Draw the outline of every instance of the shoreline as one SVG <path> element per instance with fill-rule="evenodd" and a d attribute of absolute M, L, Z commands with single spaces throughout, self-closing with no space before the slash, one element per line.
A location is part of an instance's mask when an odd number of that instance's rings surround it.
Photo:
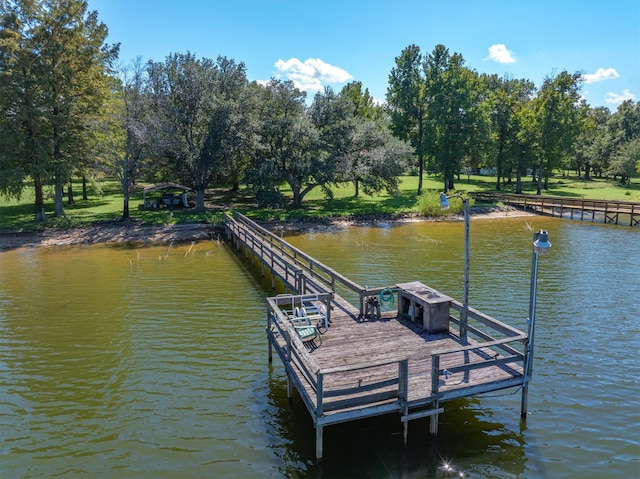
<path fill-rule="evenodd" d="M 147 244 L 160 244 L 173 241 L 178 242 L 200 241 L 216 239 L 220 230 L 214 225 L 199 223 L 176 224 L 163 226 L 146 226 L 134 223 L 119 223 L 111 221 L 106 223 L 67 229 L 48 229 L 41 232 L 14 232 L 0 233 L 0 251 L 22 248 L 48 246 L 67 246 L 93 244 L 124 244 L 128 243 Z M 462 221 L 462 215 L 452 215 L 444 217 L 411 216 L 394 218 L 344 218 L 333 220 L 308 221 L 280 220 L 258 221 L 262 226 L 271 231 L 278 232 L 301 232 L 322 229 L 349 227 L 347 226 L 374 224 L 382 222 L 399 224 L 411 222 L 450 221 Z M 524 216 L 535 216 L 534 213 L 522 211 L 511 207 L 496 207 L 471 211 L 471 217 L 482 219 L 510 218 Z"/>

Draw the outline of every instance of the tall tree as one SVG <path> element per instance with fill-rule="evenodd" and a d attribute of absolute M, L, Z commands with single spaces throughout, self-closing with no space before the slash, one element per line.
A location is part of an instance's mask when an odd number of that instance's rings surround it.
<path fill-rule="evenodd" d="M 185 178 L 196 191 L 196 209 L 204 212 L 205 190 L 226 171 L 232 158 L 243 148 L 239 134 L 243 123 L 234 107 L 242 91 L 246 86 L 245 65 L 219 56 L 216 62 L 206 58 L 198 59 L 191 53 L 169 55 L 164 62 L 150 62 L 148 68 L 151 96 L 156 116 L 151 123 L 158 158 L 168 158 L 174 167 L 175 174 Z"/>
<path fill-rule="evenodd" d="M 532 98 L 522 105 L 522 107 L 517 113 L 516 120 L 520 126 L 517 135 L 517 149 L 516 153 L 517 167 L 517 176 L 516 193 L 520 195 L 523 191 L 522 180 L 522 176 L 527 174 L 528 167 L 534 171 L 538 148 L 537 146 L 536 123 L 535 119 L 536 117 Z"/>
<path fill-rule="evenodd" d="M 210 163 L 217 166 L 217 178 L 226 177 L 232 182 L 234 192 L 239 189 L 239 183 L 248 165 L 248 160 L 252 151 L 257 147 L 258 139 L 257 133 L 258 125 L 255 113 L 257 99 L 253 89 L 248 88 L 245 65 L 224 57 L 219 57 L 216 64 L 217 72 L 216 90 L 212 113 L 212 120 L 208 136 L 205 143 L 204 153 Z"/>
<path fill-rule="evenodd" d="M 640 136 L 625 143 L 617 150 L 612 159 L 608 172 L 611 175 L 615 176 L 619 175 L 621 178 L 621 184 L 631 185 L 631 179 L 638 171 L 638 166 L 640 166 Z"/>
<path fill-rule="evenodd" d="M 387 125 L 382 120 L 360 119 L 357 123 L 352 135 L 348 167 L 345 177 L 352 181 L 355 187 L 355 197 L 359 196 L 360 186 L 365 194 L 372 195 L 385 190 L 390 194 L 396 194 L 399 186 L 398 179 L 410 162 L 413 155 L 413 149 L 409 143 L 394 136 Z"/>
<path fill-rule="evenodd" d="M 318 168 L 314 168 L 314 178 L 317 185 L 322 188 L 327 197 L 331 197 L 332 193 L 329 185 L 339 179 L 340 173 L 348 163 L 348 159 L 351 149 L 352 135 L 356 122 L 356 117 L 353 112 L 353 102 L 345 96 L 337 94 L 330 88 L 326 88 L 323 92 L 315 94 L 312 105 L 307 109 L 307 115 L 318 134 L 317 155 Z"/>
<path fill-rule="evenodd" d="M 323 184 L 327 174 L 323 169 L 323 158 L 318 156 L 319 134 L 306 111 L 305 100 L 306 94 L 296 88 L 292 82 L 273 79 L 263 89 L 260 113 L 260 147 L 256 153 L 254 166 L 247 177 L 247 181 L 257 192 L 258 197 L 271 201 L 277 201 L 278 189 L 281 182 L 286 182 L 291 189 L 293 196 L 293 207 L 301 207 L 304 196 L 315 187 Z"/>
<path fill-rule="evenodd" d="M 360 118 L 373 119 L 378 119 L 383 115 L 383 111 L 381 107 L 377 105 L 367 88 L 363 90 L 361 82 L 354 82 L 347 83 L 340 91 L 340 96 L 348 98 L 353 106 L 353 115 Z"/>
<path fill-rule="evenodd" d="M 39 85 L 34 75 L 36 56 L 28 47 L 31 39 L 29 26 L 34 23 L 34 14 L 35 4 L 15 4 L 1 0 L 0 5 L 0 140 L 0 190 L 5 196 L 20 198 L 24 190 L 26 178 L 31 177 L 34 181 L 36 201 L 36 219 L 45 220 L 43 190 L 42 185 L 46 177 L 43 138 L 38 132 L 44 128 L 42 115 L 36 101 L 41 95 Z"/>
<path fill-rule="evenodd" d="M 146 86 L 146 71 L 142 62 L 139 57 L 131 65 L 120 69 L 118 78 L 114 79 L 113 96 L 110 109 L 106 111 L 102 139 L 106 152 L 123 192 L 123 207 L 121 220 L 126 221 L 130 218 L 129 207 L 130 197 L 134 189 L 143 160 L 148 153 L 149 133 L 147 124 L 148 106 L 148 98 L 145 92 Z"/>
<path fill-rule="evenodd" d="M 483 135 L 487 131 L 484 124 L 485 118 L 482 106 L 483 97 L 482 90 L 477 73 L 466 68 L 462 56 L 457 53 L 450 55 L 448 49 L 443 45 L 437 45 L 424 62 L 427 75 L 426 92 L 429 102 L 427 108 L 429 148 L 430 154 L 434 161 L 436 170 L 442 174 L 445 192 L 454 188 L 454 178 L 460 170 L 464 157 L 470 155 L 477 147 L 477 142 L 484 141 Z"/>
<path fill-rule="evenodd" d="M 489 95 L 491 126 L 491 138 L 494 150 L 491 156 L 495 158 L 496 176 L 496 189 L 500 191 L 502 180 L 507 172 L 515 170 L 519 180 L 522 169 L 518 168 L 519 149 L 518 134 L 522 127 L 519 120 L 519 113 L 530 99 L 534 91 L 534 86 L 532 82 L 523 79 L 519 80 L 507 77 L 501 78 L 494 75 L 487 77 L 483 77 L 486 87 L 489 91 Z"/>
<path fill-rule="evenodd" d="M 355 196 L 359 196 L 360 188 L 370 195 L 385 190 L 392 195 L 398 191 L 398 179 L 410 163 L 413 155 L 413 150 L 410 144 L 392 135 L 390 118 L 386 110 L 379 105 L 375 105 L 367 89 L 363 90 L 360 82 L 351 82 L 341 89 L 340 96 L 348 100 L 352 107 L 351 112 L 354 124 L 349 139 L 349 152 L 343 169 L 340 173 L 341 178 L 354 184 Z"/>
<path fill-rule="evenodd" d="M 427 149 L 427 110 L 428 94 L 426 89 L 427 79 L 424 69 L 424 59 L 418 46 L 412 44 L 404 49 L 395 60 L 396 65 L 392 70 L 389 76 L 389 83 L 387 91 L 387 100 L 391 114 L 393 131 L 400 138 L 410 143 L 415 150 L 419 176 L 417 194 L 422 194 L 424 162 Z"/>
<path fill-rule="evenodd" d="M 572 165 L 583 179 L 588 181 L 592 179 L 592 170 L 597 168 L 600 172 L 604 170 L 603 166 L 606 164 L 608 169 L 608 160 L 611 154 L 611 145 L 608 140 L 607 129 L 607 124 L 611 114 L 608 108 L 604 107 L 588 108 L 585 116 L 584 123 L 579 136 L 576 140 Z"/>
<path fill-rule="evenodd" d="M 607 124 L 607 143 L 610 148 L 611 153 L 610 162 L 606 169 L 606 173 L 615 177 L 620 175 L 622 184 L 626 182 L 635 174 L 635 163 L 638 159 L 638 145 L 640 137 L 640 102 L 633 103 L 631 100 L 627 100 L 618 106 L 617 110 L 611 115 Z"/>
<path fill-rule="evenodd" d="M 6 121 L 13 123 L 12 131 L 21 133 L 22 139 L 15 142 L 18 150 L 8 151 L 9 157 L 19 152 L 23 159 L 19 161 L 23 180 L 28 176 L 34 180 L 37 221 L 45 221 L 42 189 L 53 177 L 54 183 L 56 217 L 64 214 L 62 194 L 64 185 L 68 180 L 77 160 L 87 154 L 90 145 L 85 134 L 89 117 L 98 111 L 109 92 L 110 81 L 108 77 L 110 66 L 117 56 L 119 46 L 110 46 L 105 43 L 108 31 L 105 25 L 98 21 L 97 12 L 87 12 L 87 2 L 82 0 L 17 0 L 12 2 L 4 1 L 0 4 L 4 41 L 0 44 L 2 63 L 0 67 L 4 92 L 13 96 L 15 102 L 9 109 L 3 108 Z"/>
<path fill-rule="evenodd" d="M 537 161 L 537 195 L 541 194 L 544 178 L 544 188 L 547 189 L 548 179 L 554 168 L 561 167 L 564 159 L 569 158 L 582 126 L 582 119 L 587 110 L 580 97 L 581 74 L 577 73 L 572 75 L 563 70 L 559 75 L 547 77 L 533 102 L 533 107 L 535 115 L 533 128 L 535 129 L 538 156 Z"/>

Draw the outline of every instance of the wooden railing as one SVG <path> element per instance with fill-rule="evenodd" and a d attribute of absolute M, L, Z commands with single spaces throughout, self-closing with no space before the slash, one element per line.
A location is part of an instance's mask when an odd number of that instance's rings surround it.
<path fill-rule="evenodd" d="M 591 219 L 595 221 L 596 213 L 602 215 L 603 222 L 618 223 L 620 215 L 629 215 L 629 226 L 634 226 L 640 224 L 640 203 L 629 201 L 607 200 L 588 199 L 541 195 L 533 195 L 487 192 L 479 192 L 471 194 L 477 201 L 492 202 L 501 202 L 541 212 L 551 212 L 552 216 L 557 212 L 560 217 L 567 211 L 572 219 L 575 212 L 579 212 L 580 219 L 584 219 L 584 212 L 591 213 Z"/>
<path fill-rule="evenodd" d="M 346 288 L 359 294 L 364 288 L 356 283 L 286 242 L 281 238 L 250 220 L 243 215 L 238 213 L 234 213 L 233 219 L 244 226 L 243 231 L 243 235 L 252 236 L 257 242 L 259 237 L 263 246 L 269 245 L 273 252 L 279 252 L 280 257 L 288 260 L 305 273 L 307 281 L 317 281 L 332 291 L 336 291 L 336 283 L 340 284 Z M 226 219 L 231 219 L 227 215 Z"/>
<path fill-rule="evenodd" d="M 290 284 L 298 291 L 302 291 L 302 269 L 294 263 L 290 262 L 277 250 L 261 236 L 256 234 L 253 230 L 249 229 L 234 221 L 227 221 L 225 225 L 229 232 L 233 234 L 235 238 L 245 244 L 247 248 L 254 252 L 273 270 L 278 269 L 285 281 Z"/>
<path fill-rule="evenodd" d="M 449 399 L 471 395 L 470 389 L 474 389 L 473 394 L 477 394 L 496 389 L 496 383 L 482 384 L 466 387 L 462 386 L 442 392 L 440 386 L 440 377 L 444 374 L 468 373 L 474 370 L 522 363 L 523 369 L 527 352 L 528 335 L 517 329 L 507 324 L 497 320 L 473 308 L 465 308 L 462 303 L 452 299 L 450 308 L 466 315 L 467 325 L 467 336 L 474 336 L 466 345 L 440 353 L 436 353 L 431 356 L 431 382 L 432 394 L 441 399 Z M 456 364 L 441 368 L 441 358 L 466 352 L 476 352 L 482 359 L 475 362 L 460 361 Z M 512 380 L 515 386 L 524 380 L 517 374 Z M 456 325 L 460 326 L 460 319 L 450 315 L 450 321 Z M 472 320 L 484 326 L 485 330 L 470 324 Z"/>
<path fill-rule="evenodd" d="M 366 417 L 398 411 L 405 407 L 408 399 L 408 359 L 372 362 L 322 369 L 308 352 L 304 345 L 297 335 L 286 314 L 281 308 L 291 303 L 291 295 L 280 297 L 268 298 L 267 333 L 270 345 L 275 347 L 284 365 L 289 370 L 288 379 L 294 381 L 307 408 L 313 416 L 316 425 L 323 426 L 338 423 L 357 418 Z M 344 381 L 344 376 L 353 378 L 370 376 L 361 372 L 384 369 L 383 379 L 376 380 L 361 384 L 356 380 Z M 279 347 L 278 336 L 284 339 L 285 347 Z M 342 377 L 343 381 L 333 381 L 338 376 Z M 300 374 L 293 373 L 294 366 Z M 335 385 L 348 383 L 348 386 Z"/>
<path fill-rule="evenodd" d="M 223 220 L 226 227 L 236 235 L 244 243 L 257 254 L 268 261 L 272 268 L 277 266 L 284 271 L 283 279 L 293 285 L 294 290 L 299 293 L 314 292 L 336 292 L 338 287 L 357 294 L 359 298 L 360 308 L 360 314 L 363 314 L 365 297 L 379 294 L 385 287 L 368 289 L 344 276 L 293 246 L 281 238 L 238 213 L 234 213 L 233 219 L 225 214 Z"/>

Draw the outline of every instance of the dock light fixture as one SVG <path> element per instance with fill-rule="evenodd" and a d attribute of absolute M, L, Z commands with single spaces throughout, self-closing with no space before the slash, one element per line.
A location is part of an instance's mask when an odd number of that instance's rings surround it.
<path fill-rule="evenodd" d="M 469 285 L 470 253 L 470 209 L 469 198 L 458 194 L 447 196 L 444 192 L 440 194 L 440 206 L 442 210 L 446 210 L 450 209 L 449 198 L 462 198 L 464 209 L 464 239 L 465 243 L 464 262 L 463 304 L 465 310 L 461 313 L 460 322 L 460 328 L 459 332 L 461 340 L 466 340 L 467 336 L 467 312 L 468 307 Z"/>
<path fill-rule="evenodd" d="M 551 247 L 551 244 L 548 239 L 548 233 L 546 230 L 542 230 L 538 233 L 538 237 L 535 240 L 533 244 L 535 254 L 539 255 L 543 255 L 548 253 Z"/>
<path fill-rule="evenodd" d="M 535 232 L 533 238 L 531 277 L 528 325 L 528 340 L 526 345 L 525 360 L 523 375 L 522 399 L 521 404 L 521 417 L 526 419 L 527 411 L 528 383 L 532 373 L 532 369 L 536 312 L 537 288 L 538 264 L 539 256 L 546 254 L 550 251 L 551 245 L 547 230 L 540 230 L 539 232 Z"/>

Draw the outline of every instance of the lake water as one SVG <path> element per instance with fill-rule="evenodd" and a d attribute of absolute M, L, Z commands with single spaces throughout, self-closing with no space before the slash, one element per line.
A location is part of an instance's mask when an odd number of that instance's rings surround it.
<path fill-rule="evenodd" d="M 277 359 L 269 366 L 264 328 L 266 287 L 227 246 L 208 241 L 192 245 L 55 247 L 8 250 L 0 253 L 0 478 L 66 477 L 169 478 L 232 477 L 458 477 L 587 478 L 640 477 L 640 368 L 636 357 L 640 344 L 640 230 L 631 228 L 539 217 L 471 221 L 470 305 L 524 330 L 526 323 L 530 277 L 532 229 L 549 229 L 552 251 L 540 259 L 534 376 L 529 392 L 529 418 L 520 422 L 520 392 L 504 393 L 445 403 L 437 439 L 428 435 L 428 420 L 411 421 L 408 447 L 403 447 L 401 422 L 395 414 L 325 428 L 324 461 L 316 466 L 313 423 L 298 396 L 287 404 L 285 374 Z M 462 298 L 463 224 L 437 222 L 321 230 L 289 237 L 290 242 L 363 285 L 376 286 L 418 280 L 458 299 Z"/>

